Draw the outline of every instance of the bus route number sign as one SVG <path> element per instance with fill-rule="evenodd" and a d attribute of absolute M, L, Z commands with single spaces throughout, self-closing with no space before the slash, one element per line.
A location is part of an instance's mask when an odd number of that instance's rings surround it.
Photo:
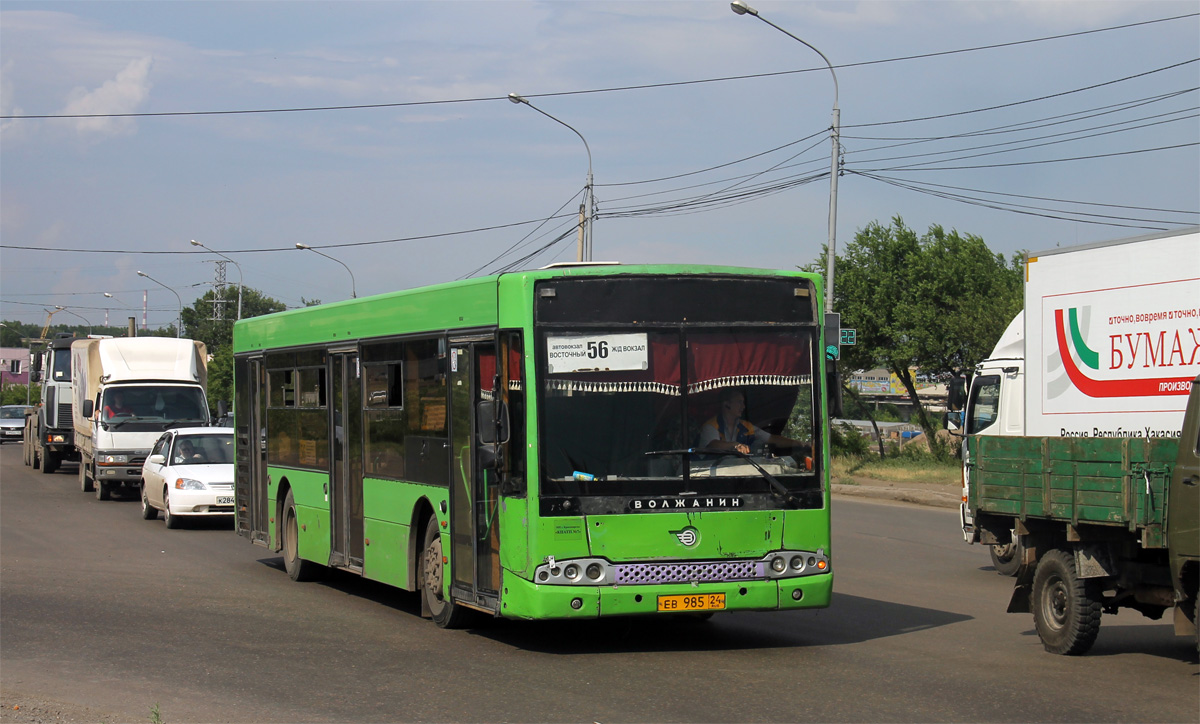
<path fill-rule="evenodd" d="M 547 337 L 547 354 L 549 373 L 554 374 L 586 372 L 644 370 L 648 369 L 648 335 L 644 333 L 628 334 L 560 335 Z"/>

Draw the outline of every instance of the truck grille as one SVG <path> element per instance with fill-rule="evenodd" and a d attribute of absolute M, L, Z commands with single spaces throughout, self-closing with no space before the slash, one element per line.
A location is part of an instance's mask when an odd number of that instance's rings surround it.
<path fill-rule="evenodd" d="M 62 428 L 72 427 L 72 404 L 68 402 L 66 403 L 59 403 L 57 406 L 57 427 Z"/>

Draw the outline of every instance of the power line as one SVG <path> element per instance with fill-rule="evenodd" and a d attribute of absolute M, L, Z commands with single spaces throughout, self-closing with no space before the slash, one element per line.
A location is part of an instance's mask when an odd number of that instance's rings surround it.
<path fill-rule="evenodd" d="M 1200 146 L 1200 142 L 1191 142 L 1182 144 L 1135 150 L 1064 158 L 1019 162 L 962 166 L 928 167 L 924 168 L 910 167 L 900 167 L 877 169 L 862 169 L 863 172 L 925 171 L 968 170 L 988 168 L 997 168 L 1027 166 L 1114 157 Z"/>
<path fill-rule="evenodd" d="M 212 111 L 177 111 L 105 114 L 58 114 L 0 115 L 0 120 L 181 117 L 339 111 L 429 106 L 509 100 L 505 96 L 333 106 L 295 107 L 267 109 L 247 109 Z M 1197 17 L 1200 13 L 1191 13 L 1182 15 L 1037 38 L 882 59 L 834 65 L 834 68 L 850 68 L 923 59 L 1045 42 Z M 815 68 L 681 81 L 524 95 L 528 98 L 544 98 L 644 90 L 763 78 L 827 70 L 828 66 Z M 861 127 L 878 124 L 860 124 L 842 128 Z"/>

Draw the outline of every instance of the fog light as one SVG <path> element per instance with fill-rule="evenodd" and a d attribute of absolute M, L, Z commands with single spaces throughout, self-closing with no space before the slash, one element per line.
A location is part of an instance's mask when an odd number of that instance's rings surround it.
<path fill-rule="evenodd" d="M 776 557 L 772 559 L 771 564 L 772 569 L 777 572 L 783 572 L 786 568 L 787 564 L 783 557 Z"/>
<path fill-rule="evenodd" d="M 543 571 L 539 572 L 538 576 L 539 580 L 544 581 L 548 580 L 549 576 L 549 572 L 543 570 Z"/>
<path fill-rule="evenodd" d="M 800 601 L 803 596 L 803 591 L 800 589 L 796 589 L 792 591 L 791 596 L 795 601 Z"/>
<path fill-rule="evenodd" d="M 578 598 L 572 599 L 570 604 L 573 610 L 577 610 L 581 609 L 583 604 L 582 599 Z"/>
<path fill-rule="evenodd" d="M 602 578 L 603 574 L 603 570 L 599 563 L 592 563 L 587 567 L 586 572 L 589 579 L 594 580 L 598 580 Z"/>

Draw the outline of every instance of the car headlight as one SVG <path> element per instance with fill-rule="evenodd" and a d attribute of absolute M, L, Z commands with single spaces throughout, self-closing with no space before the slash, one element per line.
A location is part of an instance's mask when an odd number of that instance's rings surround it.
<path fill-rule="evenodd" d="M 183 490 L 203 490 L 207 489 L 206 485 L 202 482 L 198 480 L 186 478 L 178 478 L 175 482 L 174 489 Z"/>
<path fill-rule="evenodd" d="M 123 465 L 129 463 L 129 455 L 125 454 L 110 454 L 101 456 L 98 462 L 101 465 Z"/>

